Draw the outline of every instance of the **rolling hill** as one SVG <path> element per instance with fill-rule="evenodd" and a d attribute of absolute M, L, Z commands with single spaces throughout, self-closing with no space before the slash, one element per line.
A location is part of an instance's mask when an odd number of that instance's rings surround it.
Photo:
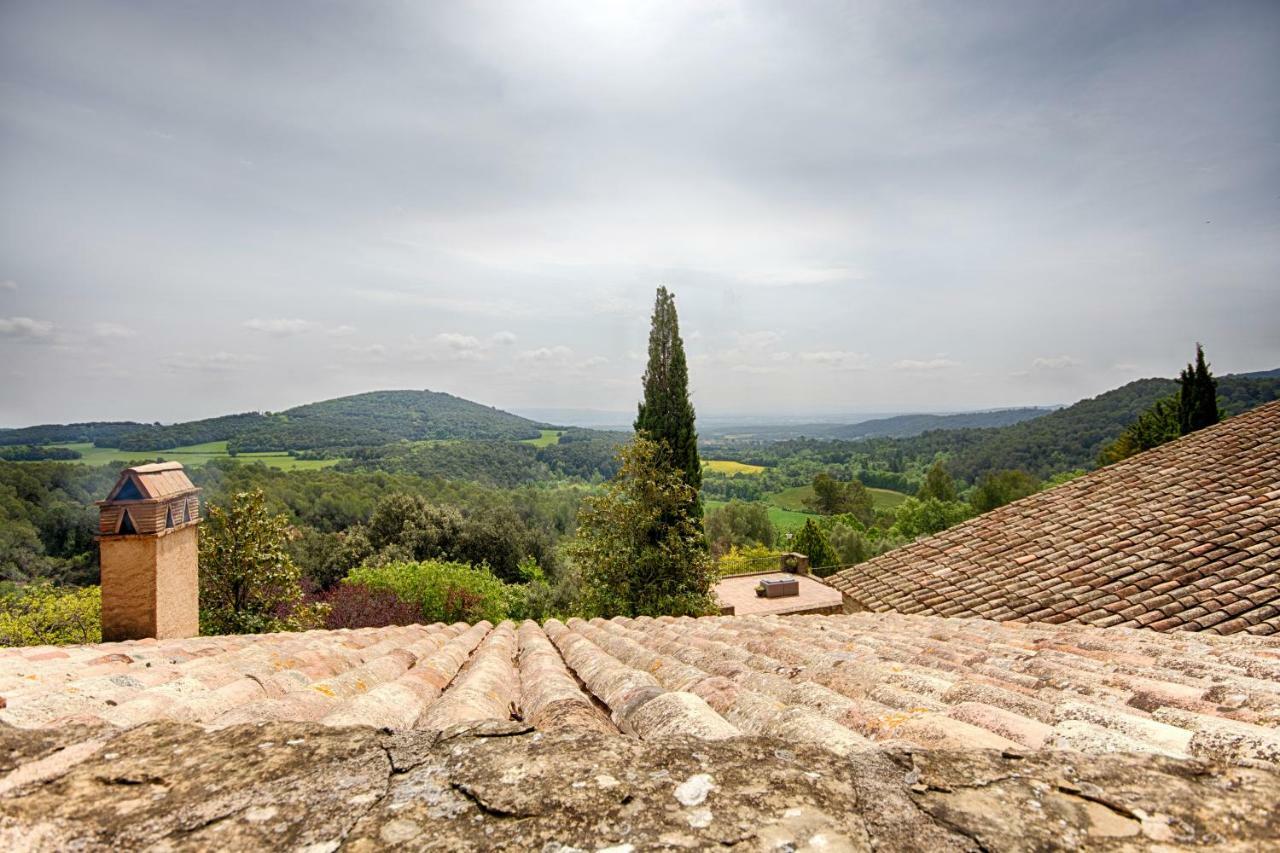
<path fill-rule="evenodd" d="M 381 445 L 403 440 L 519 440 L 538 439 L 546 425 L 445 393 L 422 390 L 374 391 L 300 406 L 277 413 L 244 413 L 167 425 L 121 422 L 42 426 L 0 430 L 0 445 L 82 442 L 129 451 L 154 451 L 224 441 L 232 452 L 262 452 Z"/>
<path fill-rule="evenodd" d="M 879 437 L 906 438 L 932 430 L 1001 427 L 1040 417 L 1054 410 L 1050 408 L 1029 407 L 942 415 L 934 414 L 909 414 L 849 423 L 748 424 L 707 430 L 702 433 L 706 438 L 731 437 L 736 441 L 777 441 L 801 437 L 838 440 L 854 440 Z"/>

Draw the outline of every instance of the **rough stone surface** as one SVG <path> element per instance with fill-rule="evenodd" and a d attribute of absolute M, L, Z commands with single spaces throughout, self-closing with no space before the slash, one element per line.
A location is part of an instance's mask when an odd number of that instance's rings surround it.
<path fill-rule="evenodd" d="M 0 795 L 0 850 L 155 850 L 524 850 L 700 848 L 867 850 L 1126 850 L 1199 846 L 1263 849 L 1280 841 L 1280 775 L 1265 768 L 1218 765 L 1154 755 L 964 750 L 877 749 L 845 756 L 761 737 L 646 741 L 593 732 L 537 732 L 518 722 L 486 722 L 439 732 L 338 728 L 312 723 L 274 722 L 209 729 L 161 721 L 128 730 L 85 728 L 35 732 L 0 727 L 0 753 L 6 778 L 32 758 L 48 758 L 85 741 L 101 740 L 94 752 L 40 780 L 17 785 Z"/>

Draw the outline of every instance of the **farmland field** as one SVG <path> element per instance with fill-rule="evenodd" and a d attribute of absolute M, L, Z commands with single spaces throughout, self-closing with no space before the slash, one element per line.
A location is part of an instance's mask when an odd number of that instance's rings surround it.
<path fill-rule="evenodd" d="M 102 465 L 118 462 L 128 462 L 161 458 L 182 463 L 187 466 L 201 465 L 213 459 L 229 458 L 226 440 L 163 450 L 145 452 L 133 451 L 123 451 L 113 448 L 96 447 L 90 443 L 72 443 L 60 445 L 80 452 L 83 457 L 76 462 L 91 465 Z M 240 453 L 234 458 L 250 462 L 258 461 L 268 466 L 284 470 L 312 470 L 329 467 L 339 463 L 340 459 L 314 460 L 299 460 L 283 452 Z"/>
<path fill-rule="evenodd" d="M 704 469 L 732 476 L 739 474 L 757 475 L 765 471 L 765 466 L 754 465 L 731 460 L 703 460 Z"/>
<path fill-rule="evenodd" d="M 814 495 L 811 484 L 791 488 L 765 496 L 764 500 L 772 505 L 799 512 L 805 512 L 807 508 L 804 501 Z M 878 511 L 887 511 L 892 510 L 905 501 L 908 495 L 891 490 L 867 487 L 871 495 L 873 508 Z"/>
<path fill-rule="evenodd" d="M 551 445 L 558 444 L 564 431 L 552 429 L 541 429 L 539 438 L 532 439 L 524 439 L 521 443 L 528 444 L 539 448 Z"/>

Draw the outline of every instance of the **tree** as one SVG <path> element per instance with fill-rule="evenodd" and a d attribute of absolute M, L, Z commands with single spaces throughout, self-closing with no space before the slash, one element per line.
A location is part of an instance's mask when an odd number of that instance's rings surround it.
<path fill-rule="evenodd" d="M 1106 465 L 1119 461 L 1177 438 L 1181 435 L 1181 418 L 1180 395 L 1172 395 L 1159 400 L 1127 427 L 1116 440 L 1104 447 L 1099 456 L 1099 464 Z"/>
<path fill-rule="evenodd" d="M 824 515 L 851 514 L 864 523 L 869 523 L 874 515 L 871 495 L 859 480 L 845 482 L 838 480 L 826 473 L 819 473 L 813 478 L 812 486 L 814 494 L 813 498 L 805 500 L 805 504 L 815 511 Z"/>
<path fill-rule="evenodd" d="M 723 506 L 708 512 L 705 518 L 706 536 L 714 555 L 724 554 L 732 548 L 753 545 L 772 545 L 776 538 L 776 530 L 769 518 L 767 505 L 761 503 L 734 500 Z"/>
<path fill-rule="evenodd" d="M 698 519 L 692 514 L 696 492 L 679 471 L 667 466 L 665 448 L 641 435 L 619 451 L 619 471 L 600 494 L 583 500 L 576 537 L 567 550 L 582 574 L 583 607 L 591 614 L 607 617 L 649 615 L 699 615 L 715 611 L 711 590 L 714 574 Z"/>
<path fill-rule="evenodd" d="M 999 507 L 1038 491 L 1040 483 L 1033 475 L 1021 470 L 1002 470 L 983 475 L 970 497 L 970 502 L 975 512 L 980 514 Z"/>
<path fill-rule="evenodd" d="M 1197 342 L 1195 365 L 1190 364 L 1180 373 L 1179 410 L 1179 420 L 1180 434 L 1185 435 L 1202 428 L 1218 423 L 1222 418 L 1217 402 L 1217 383 L 1206 364 L 1202 347 Z"/>
<path fill-rule="evenodd" d="M 957 497 L 957 489 L 954 481 L 941 460 L 936 460 L 927 472 L 924 484 L 920 488 L 916 496 L 921 500 L 933 498 L 943 502 L 955 501 Z"/>
<path fill-rule="evenodd" d="M 694 516 L 701 519 L 702 509 L 698 493 L 702 480 L 701 464 L 698 453 L 694 409 L 688 397 L 688 372 L 673 295 L 659 286 L 652 318 L 648 362 L 643 380 L 644 394 L 634 425 L 635 431 L 662 446 L 662 463 L 682 473 L 685 483 L 693 489 L 691 503 Z"/>
<path fill-rule="evenodd" d="M 816 576 L 825 577 L 832 574 L 839 561 L 824 531 L 811 518 L 806 520 L 805 524 L 795 538 L 792 547 L 799 553 L 805 554 L 809 559 L 810 568 Z"/>
<path fill-rule="evenodd" d="M 201 634 L 256 633 L 284 630 L 297 630 L 318 625 L 323 614 L 316 608 L 303 604 L 299 570 L 290 558 L 286 548 L 289 526 L 286 517 L 269 514 L 262 490 L 233 494 L 228 506 L 210 505 L 199 543 L 200 614 Z"/>

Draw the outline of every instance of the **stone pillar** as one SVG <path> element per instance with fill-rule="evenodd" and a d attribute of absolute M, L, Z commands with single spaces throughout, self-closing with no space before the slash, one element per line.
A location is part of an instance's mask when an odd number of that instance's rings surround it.
<path fill-rule="evenodd" d="M 198 490 L 191 484 L 178 462 L 126 468 L 107 500 L 99 502 L 100 512 L 99 534 L 102 600 L 102 633 L 104 641 L 150 638 L 165 639 L 189 637 L 198 635 Z"/>

